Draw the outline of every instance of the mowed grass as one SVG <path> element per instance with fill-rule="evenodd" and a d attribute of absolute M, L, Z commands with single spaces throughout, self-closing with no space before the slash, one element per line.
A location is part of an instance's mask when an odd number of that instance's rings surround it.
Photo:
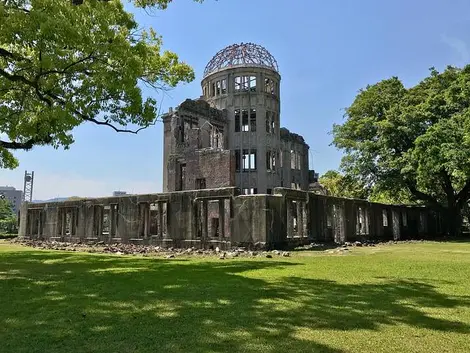
<path fill-rule="evenodd" d="M 153 352 L 431 352 L 470 352 L 470 243 L 420 243 L 355 249 L 348 255 L 333 255 L 322 252 L 298 252 L 287 258 L 240 258 L 225 260 L 190 257 L 171 259 L 112 256 L 33 250 L 0 242 L 0 352 Z"/>

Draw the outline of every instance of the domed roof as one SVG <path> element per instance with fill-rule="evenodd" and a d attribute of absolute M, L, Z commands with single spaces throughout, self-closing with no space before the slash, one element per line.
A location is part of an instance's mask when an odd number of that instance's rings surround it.
<path fill-rule="evenodd" d="M 222 69 L 230 67 L 243 66 L 251 66 L 268 68 L 278 72 L 278 64 L 274 57 L 262 46 L 252 43 L 243 43 L 239 44 L 233 44 L 219 51 L 208 63 L 204 71 L 204 77 Z"/>

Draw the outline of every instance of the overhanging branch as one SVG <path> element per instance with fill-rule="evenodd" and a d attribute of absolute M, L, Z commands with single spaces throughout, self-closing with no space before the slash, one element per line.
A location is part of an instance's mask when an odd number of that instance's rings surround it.
<path fill-rule="evenodd" d="M 36 145 L 41 145 L 48 144 L 52 142 L 52 136 L 48 136 L 40 139 L 36 138 L 32 138 L 24 142 L 6 141 L 4 141 L 0 140 L 0 147 L 8 149 L 21 150 L 28 150 L 32 148 Z"/>

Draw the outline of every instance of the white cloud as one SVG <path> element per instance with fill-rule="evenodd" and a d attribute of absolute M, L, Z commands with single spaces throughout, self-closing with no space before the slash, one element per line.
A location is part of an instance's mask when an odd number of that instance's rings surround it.
<path fill-rule="evenodd" d="M 452 49 L 455 51 L 458 56 L 459 65 L 465 65 L 469 63 L 470 59 L 470 49 L 466 42 L 463 40 L 455 37 L 451 37 L 444 34 L 442 35 L 441 36 L 441 40 Z"/>
<path fill-rule="evenodd" d="M 43 200 L 58 197 L 80 196 L 81 197 L 96 197 L 111 196 L 113 191 L 121 190 L 136 194 L 156 193 L 161 191 L 160 181 L 136 180 L 129 181 L 114 179 L 106 179 L 100 180 L 92 179 L 73 174 L 42 174 L 35 175 L 33 195 L 33 199 L 38 200 Z M 0 178 L 0 185 L 9 185 L 14 186 L 18 189 L 23 189 L 23 181 L 24 171 L 16 171 L 2 171 Z"/>

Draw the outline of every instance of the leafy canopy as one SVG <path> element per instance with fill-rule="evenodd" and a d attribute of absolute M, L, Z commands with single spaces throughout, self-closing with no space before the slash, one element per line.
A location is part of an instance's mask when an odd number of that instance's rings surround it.
<path fill-rule="evenodd" d="M 328 190 L 328 194 L 332 196 L 339 197 L 351 198 L 369 200 L 367 201 L 389 204 L 408 204 L 412 203 L 409 195 L 403 190 L 397 193 L 392 193 L 387 190 L 380 190 L 375 187 L 370 187 L 363 184 L 360 180 L 351 175 L 345 175 L 335 170 L 329 170 L 319 178 L 319 182 Z"/>
<path fill-rule="evenodd" d="M 0 0 L 0 168 L 15 168 L 19 164 L 11 152 L 18 149 L 29 149 L 36 145 L 47 145 L 69 147 L 73 142 L 72 129 L 85 122 L 111 127 L 118 132 L 136 132 L 153 124 L 157 116 L 158 107 L 155 98 L 143 98 L 141 88 L 146 85 L 158 90 L 176 86 L 179 82 L 188 82 L 194 79 L 194 73 L 190 66 L 180 61 L 175 53 L 161 50 L 162 40 L 153 29 L 141 30 L 131 13 L 125 11 L 120 0 L 101 1 L 93 0 L 76 1 L 54 0 Z M 172 0 L 135 0 L 134 5 L 165 9 Z"/>
<path fill-rule="evenodd" d="M 328 191 L 328 194 L 332 196 L 339 197 L 366 199 L 368 198 L 368 191 L 365 187 L 355 180 L 349 176 L 343 175 L 339 172 L 334 170 L 329 170 L 319 178 L 319 183 L 325 187 Z"/>
<path fill-rule="evenodd" d="M 344 124 L 333 126 L 334 145 L 347 152 L 342 161 L 342 169 L 365 185 L 394 196 L 404 193 L 413 199 L 429 204 L 452 209 L 458 213 L 469 198 L 470 180 L 470 65 L 462 69 L 450 67 L 441 73 L 434 69 L 430 70 L 430 75 L 417 85 L 408 89 L 395 77 L 370 86 L 360 91 L 352 105 L 346 111 Z"/>

